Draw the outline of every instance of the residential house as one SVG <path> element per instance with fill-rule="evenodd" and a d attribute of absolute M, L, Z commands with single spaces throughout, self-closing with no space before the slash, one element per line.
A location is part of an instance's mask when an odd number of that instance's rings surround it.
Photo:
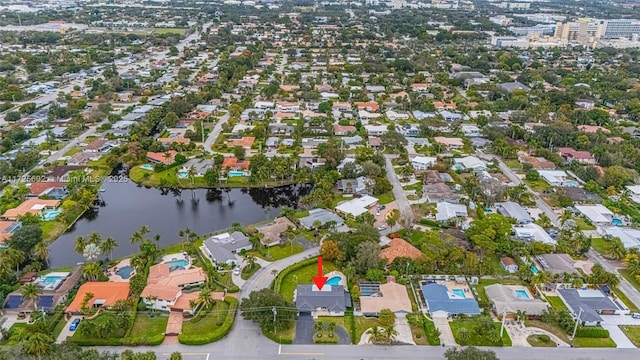
<path fill-rule="evenodd" d="M 577 99 L 575 102 L 575 104 L 579 107 L 583 109 L 590 110 L 594 108 L 595 104 L 596 103 L 592 100 L 586 99 Z"/>
<path fill-rule="evenodd" d="M 66 161 L 67 165 L 79 166 L 83 166 L 88 165 L 89 162 L 98 160 L 102 157 L 103 153 L 91 152 L 78 152 L 69 157 Z"/>
<path fill-rule="evenodd" d="M 628 314 L 629 310 L 619 305 L 599 289 L 568 289 L 558 288 L 557 291 L 560 298 L 574 318 L 579 319 L 581 326 L 600 326 L 604 320 L 600 315 L 617 315 Z"/>
<path fill-rule="evenodd" d="M 350 112 L 352 111 L 352 107 L 350 103 L 344 102 L 334 102 L 332 106 L 332 110 L 342 112 Z"/>
<path fill-rule="evenodd" d="M 335 207 L 335 210 L 343 214 L 352 216 L 356 217 L 368 211 L 378 203 L 378 199 L 368 195 L 366 195 L 361 197 L 355 198 L 341 203 Z"/>
<path fill-rule="evenodd" d="M 414 118 L 419 121 L 429 118 L 435 118 L 436 116 L 436 114 L 435 113 L 427 112 L 423 112 L 418 110 L 414 110 L 412 113 Z"/>
<path fill-rule="evenodd" d="M 391 264 L 396 258 L 406 258 L 414 260 L 420 259 L 424 255 L 421 251 L 411 244 L 405 240 L 400 238 L 393 238 L 390 242 L 388 247 L 382 249 L 379 253 L 379 257 L 387 262 L 387 265 Z"/>
<path fill-rule="evenodd" d="M 316 209 L 309 210 L 309 214 L 305 217 L 298 219 L 301 225 L 306 229 L 314 229 L 316 221 L 319 222 L 321 227 L 327 226 L 329 224 L 333 223 L 336 227 L 340 227 L 344 224 L 344 220 L 339 216 L 333 212 L 325 209 L 318 208 Z"/>
<path fill-rule="evenodd" d="M 237 147 L 241 147 L 246 150 L 251 150 L 252 146 L 253 145 L 255 141 L 255 137 L 249 136 L 243 136 L 245 137 L 237 138 L 230 138 L 227 142 L 227 146 L 232 148 Z"/>
<path fill-rule="evenodd" d="M 511 93 L 514 91 L 519 90 L 527 92 L 531 90 L 529 87 L 517 81 L 516 82 L 504 83 L 503 83 L 499 85 L 501 88 L 509 93 Z"/>
<path fill-rule="evenodd" d="M 464 120 L 464 116 L 461 114 L 453 112 L 446 110 L 442 110 L 438 112 L 443 118 L 445 121 L 449 122 L 453 122 L 460 121 Z"/>
<path fill-rule="evenodd" d="M 227 171 L 227 175 L 230 177 L 243 176 L 250 176 L 250 160 L 240 160 L 236 157 L 225 157 L 222 164 L 221 168 Z"/>
<path fill-rule="evenodd" d="M 287 113 L 296 113 L 300 111 L 300 104 L 296 102 L 291 102 L 281 101 L 276 103 L 276 110 L 280 112 Z"/>
<path fill-rule="evenodd" d="M 387 133 L 388 131 L 388 126 L 386 125 L 363 125 L 366 130 L 369 136 L 380 136 Z"/>
<path fill-rule="evenodd" d="M 518 159 L 521 164 L 527 164 L 531 165 L 533 169 L 538 170 L 554 170 L 557 168 L 553 162 L 549 161 L 542 157 L 537 157 L 531 156 L 524 152 L 518 152 Z"/>
<path fill-rule="evenodd" d="M 534 298 L 527 288 L 523 286 L 518 286 L 497 284 L 493 284 L 485 287 L 486 294 L 491 304 L 491 308 L 496 314 L 500 315 L 505 314 L 515 316 L 521 313 L 525 313 L 530 316 L 540 316 L 548 310 L 549 304 L 539 299 Z"/>
<path fill-rule="evenodd" d="M 458 289 L 457 285 L 452 285 L 451 288 L 447 285 L 451 281 L 442 281 L 438 282 L 429 282 L 421 287 L 421 291 L 427 305 L 428 310 L 432 317 L 447 317 L 451 315 L 479 315 L 481 312 L 477 302 L 467 286 L 462 286 Z"/>
<path fill-rule="evenodd" d="M 249 240 L 249 238 L 241 232 L 236 231 L 232 233 L 225 233 L 209 237 L 208 239 L 204 241 L 202 249 L 204 254 L 215 264 L 221 264 L 225 263 L 232 266 L 238 263 L 237 257 L 234 255 L 243 250 L 249 250 L 253 248 L 253 246 Z"/>
<path fill-rule="evenodd" d="M 184 293 L 182 289 L 201 285 L 207 281 L 207 277 L 202 268 L 178 269 L 171 269 L 167 263 L 163 263 L 150 266 L 147 284 L 140 296 L 148 307 L 162 311 L 168 311 L 181 310 L 190 314 L 193 310 L 191 306 L 180 306 L 180 299 L 185 303 L 189 303 L 188 299 L 182 299 L 183 297 L 192 298 L 191 293 Z"/>
<path fill-rule="evenodd" d="M 166 152 L 147 152 L 146 156 L 148 161 L 155 164 L 161 163 L 165 165 L 170 165 L 175 162 L 175 158 L 178 153 L 174 150 L 170 150 Z"/>
<path fill-rule="evenodd" d="M 349 125 L 345 126 L 337 124 L 334 124 L 333 127 L 334 135 L 339 136 L 343 136 L 351 134 L 356 132 L 357 130 L 355 126 Z"/>
<path fill-rule="evenodd" d="M 188 173 L 191 168 L 193 168 L 195 178 L 196 177 L 203 177 L 207 170 L 213 168 L 214 164 L 214 159 L 200 159 L 194 158 L 186 162 L 182 167 L 181 171 Z"/>
<path fill-rule="evenodd" d="M 495 204 L 497 211 L 505 217 L 509 217 L 515 219 L 517 223 L 521 225 L 526 224 L 532 223 L 533 220 L 527 211 L 522 206 L 517 203 L 509 201 L 510 202 L 500 202 Z"/>
<path fill-rule="evenodd" d="M 622 243 L 626 249 L 640 249 L 640 230 L 632 228 L 627 228 L 616 226 L 610 227 L 598 229 L 598 231 L 605 235 L 620 239 Z"/>
<path fill-rule="evenodd" d="M 579 274 L 576 268 L 577 266 L 576 261 L 570 255 L 566 254 L 543 254 L 541 255 L 536 255 L 535 258 L 536 266 L 538 270 L 548 272 L 555 275 L 564 273 L 571 274 Z"/>
<path fill-rule="evenodd" d="M 338 191 L 343 194 L 348 194 L 369 195 L 370 191 L 374 184 L 373 180 L 363 176 L 353 179 L 341 179 L 337 181 L 336 186 Z"/>
<path fill-rule="evenodd" d="M 396 131 L 400 133 L 406 137 L 416 137 L 420 135 L 420 130 L 416 125 L 410 124 L 406 124 L 402 126 L 396 125 Z"/>
<path fill-rule="evenodd" d="M 466 124 L 468 125 L 463 125 L 461 126 L 461 130 L 466 136 L 471 137 L 477 137 L 481 136 L 481 131 L 477 126 L 473 125 L 470 125 Z"/>
<path fill-rule="evenodd" d="M 130 286 L 129 282 L 86 282 L 79 287 L 75 296 L 70 305 L 66 308 L 65 312 L 71 314 L 79 314 L 83 313 L 83 308 L 108 308 L 117 302 L 127 300 L 129 297 Z M 92 294 L 93 296 L 87 298 L 87 294 Z M 85 302 L 86 298 L 90 299 Z"/>
<path fill-rule="evenodd" d="M 589 151 L 580 151 L 570 148 L 562 147 L 564 148 L 558 148 L 558 154 L 567 162 L 572 162 L 574 161 L 583 164 L 588 164 L 595 165 L 597 162 L 595 158 L 591 154 Z"/>
<path fill-rule="evenodd" d="M 389 120 L 395 122 L 399 120 L 408 120 L 410 117 L 408 113 L 399 111 L 391 110 L 387 110 L 385 114 Z"/>
<path fill-rule="evenodd" d="M 369 136 L 368 139 L 368 145 L 375 151 L 379 151 L 382 146 L 382 139 L 373 136 Z"/>
<path fill-rule="evenodd" d="M 440 111 L 447 110 L 454 110 L 458 107 L 457 106 L 455 102 L 448 103 L 437 101 L 433 103 L 433 104 L 436 110 Z"/>
<path fill-rule="evenodd" d="M 437 136 L 433 138 L 435 142 L 446 149 L 459 149 L 463 147 L 464 143 L 462 139 L 458 138 L 451 138 L 445 137 Z"/>
<path fill-rule="evenodd" d="M 99 139 L 93 141 L 85 146 L 82 150 L 84 152 L 100 153 L 104 153 L 110 151 L 114 146 L 115 145 L 111 142 L 103 139 Z"/>
<path fill-rule="evenodd" d="M 538 170 L 539 176 L 552 186 L 557 187 L 566 186 L 567 182 L 567 178 L 568 176 L 564 170 Z"/>
<path fill-rule="evenodd" d="M 439 201 L 436 206 L 436 220 L 440 222 L 447 222 L 453 219 L 460 219 L 462 220 L 467 218 L 468 214 L 466 205 L 450 203 L 445 201 Z"/>
<path fill-rule="evenodd" d="M 513 258 L 509 257 L 502 257 L 500 261 L 500 263 L 503 269 L 510 273 L 516 273 L 518 270 L 518 266 Z"/>
<path fill-rule="evenodd" d="M 614 218 L 614 213 L 602 204 L 596 204 L 594 205 L 576 205 L 575 208 L 577 211 L 594 225 L 599 226 L 607 226 L 611 225 Z"/>
<path fill-rule="evenodd" d="M 347 308 L 352 306 L 351 302 L 351 298 L 349 294 L 345 289 L 343 285 L 326 285 L 320 290 L 314 285 L 298 285 L 294 293 L 294 299 L 293 299 L 300 316 L 343 316 Z"/>
<path fill-rule="evenodd" d="M 595 134 L 599 132 L 599 131 L 604 133 L 606 134 L 610 134 L 611 132 L 610 130 L 601 126 L 584 125 L 580 125 L 576 127 L 579 129 L 577 130 L 579 130 L 586 133 Z"/>
<path fill-rule="evenodd" d="M 15 231 L 19 230 L 22 226 L 22 223 L 18 221 L 6 221 L 0 220 L 0 248 L 3 247 L 3 243 L 11 237 Z"/>
<path fill-rule="evenodd" d="M 636 203 L 640 203 L 640 185 L 628 185 L 630 186 L 626 186 L 627 192 L 629 193 L 629 197 Z"/>
<path fill-rule="evenodd" d="M 410 160 L 411 165 L 412 165 L 415 170 L 426 170 L 428 169 L 437 163 L 437 158 L 433 157 L 417 156 Z"/>
<path fill-rule="evenodd" d="M 531 242 L 540 242 L 544 244 L 551 245 L 556 245 L 557 242 L 550 235 L 547 231 L 540 226 L 532 222 L 533 223 L 523 224 L 518 226 L 514 226 L 513 229 L 516 238 L 524 241 Z"/>
<path fill-rule="evenodd" d="M 57 209 L 61 202 L 62 201 L 53 199 L 52 200 L 48 200 L 36 198 L 28 198 L 15 208 L 6 210 L 2 216 L 2 218 L 9 220 L 17 220 L 18 218 L 27 214 L 30 214 L 38 216 L 42 216 L 49 210 Z"/>
<path fill-rule="evenodd" d="M 469 171 L 478 172 L 482 172 L 487 170 L 487 164 L 482 160 L 476 157 L 472 156 L 468 156 L 461 158 L 453 158 L 454 164 L 452 167 L 453 170 Z"/>
<path fill-rule="evenodd" d="M 379 110 L 379 105 L 375 102 L 356 102 L 355 104 L 358 110 L 365 110 L 369 112 L 378 112 Z"/>
<path fill-rule="evenodd" d="M 360 296 L 360 311 L 366 316 L 378 316 L 383 309 L 388 309 L 397 314 L 408 314 L 412 312 L 412 308 L 411 301 L 408 294 L 406 286 L 396 283 L 392 276 L 386 284 L 366 282 L 366 283 L 361 282 L 359 286 L 361 294 L 366 293 Z M 362 290 L 366 288 L 366 292 Z"/>
<path fill-rule="evenodd" d="M 271 223 L 257 227 L 256 230 L 264 236 L 260 240 L 263 245 L 268 247 L 281 244 L 284 240 L 282 234 L 290 228 L 292 229 L 296 229 L 295 224 L 291 222 L 288 218 L 284 217 L 275 218 Z"/>
<path fill-rule="evenodd" d="M 427 199 L 429 203 L 435 203 L 441 201 L 453 202 L 457 202 L 460 198 L 460 196 L 454 193 L 450 187 L 443 183 L 437 183 L 433 184 L 423 184 L 423 194 Z"/>

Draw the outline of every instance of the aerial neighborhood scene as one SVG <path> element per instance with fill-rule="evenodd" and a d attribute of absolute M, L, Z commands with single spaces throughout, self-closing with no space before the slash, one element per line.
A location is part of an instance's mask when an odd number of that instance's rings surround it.
<path fill-rule="evenodd" d="M 640 359 L 640 2 L 634 0 L 50 0 L 0 0 L 0 360 L 35 359 L 151 360 L 160 359 L 475 359 Z"/>

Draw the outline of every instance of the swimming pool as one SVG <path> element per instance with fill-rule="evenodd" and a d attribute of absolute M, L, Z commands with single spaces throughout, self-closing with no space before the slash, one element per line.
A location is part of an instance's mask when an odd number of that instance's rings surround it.
<path fill-rule="evenodd" d="M 566 186 L 569 187 L 577 187 L 578 185 L 579 184 L 575 181 L 573 180 L 569 180 L 567 181 L 566 182 Z"/>
<path fill-rule="evenodd" d="M 186 171 L 179 171 L 177 174 L 178 177 L 181 178 L 186 178 L 188 176 L 188 172 Z"/>
<path fill-rule="evenodd" d="M 612 224 L 616 226 L 622 226 L 623 224 L 622 220 L 618 218 L 613 218 L 612 220 Z"/>
<path fill-rule="evenodd" d="M 128 265 L 126 265 L 116 271 L 116 274 L 120 276 L 123 279 L 128 279 L 132 276 L 133 270 L 134 270 L 132 266 Z"/>
<path fill-rule="evenodd" d="M 178 269 L 180 268 L 185 269 L 189 266 L 189 262 L 187 260 L 183 259 L 173 259 L 169 261 L 164 262 L 169 266 L 170 269 Z"/>
<path fill-rule="evenodd" d="M 465 293 L 462 289 L 453 289 L 452 292 L 455 295 L 459 297 L 464 299 L 466 298 Z"/>
<path fill-rule="evenodd" d="M 540 270 L 536 267 L 538 266 L 532 265 L 531 268 L 532 275 L 533 273 L 534 275 L 538 273 L 539 271 Z"/>
<path fill-rule="evenodd" d="M 140 165 L 140 168 L 147 170 L 153 171 L 154 169 L 152 165 L 150 164 L 142 164 L 144 165 Z"/>
<path fill-rule="evenodd" d="M 53 272 L 43 276 L 38 279 L 38 284 L 45 290 L 55 290 L 67 277 L 69 273 L 59 272 Z"/>
<path fill-rule="evenodd" d="M 330 285 L 335 286 L 339 285 L 341 278 L 338 276 L 334 276 L 327 280 L 326 284 Z"/>
<path fill-rule="evenodd" d="M 42 216 L 43 220 L 48 221 L 54 220 L 62 211 L 59 209 L 47 209 L 43 211 Z"/>
<path fill-rule="evenodd" d="M 515 291 L 514 289 L 514 294 L 517 299 L 523 299 L 527 300 L 531 298 L 530 297 L 527 291 L 522 289 L 516 289 Z"/>
<path fill-rule="evenodd" d="M 242 171 L 229 171 L 228 174 L 229 177 L 238 177 L 243 176 L 246 174 Z"/>

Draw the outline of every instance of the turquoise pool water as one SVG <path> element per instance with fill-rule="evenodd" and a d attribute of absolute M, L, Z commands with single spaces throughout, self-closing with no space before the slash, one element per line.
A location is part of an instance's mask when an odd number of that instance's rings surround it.
<path fill-rule="evenodd" d="M 534 273 L 534 275 L 538 273 L 539 272 L 539 268 L 538 270 L 537 266 L 533 265 L 532 267 L 531 265 L 531 271 L 533 275 Z"/>
<path fill-rule="evenodd" d="M 129 279 L 131 276 L 133 271 L 133 267 L 129 265 L 127 265 L 117 270 L 116 273 L 118 275 L 123 279 Z"/>
<path fill-rule="evenodd" d="M 235 177 L 244 176 L 244 172 L 240 171 L 229 171 L 228 174 L 229 177 Z"/>
<path fill-rule="evenodd" d="M 170 269 L 173 268 L 179 268 L 179 267 L 183 268 L 187 268 L 189 264 L 190 263 L 186 260 L 184 259 L 175 259 L 165 262 L 168 265 Z"/>
<path fill-rule="evenodd" d="M 66 277 L 67 276 L 48 276 L 46 275 L 41 278 L 40 278 L 38 282 L 40 286 L 42 286 L 44 290 L 55 290 L 59 285 Z"/>
<path fill-rule="evenodd" d="M 577 181 L 569 180 L 566 182 L 566 186 L 569 187 L 577 187 L 578 185 Z"/>
<path fill-rule="evenodd" d="M 153 171 L 154 169 L 152 165 L 150 164 L 144 164 L 139 166 L 142 167 L 140 168 L 147 170 Z"/>
<path fill-rule="evenodd" d="M 527 291 L 520 289 L 516 290 L 514 290 L 515 296 L 518 299 L 530 299 L 530 298 Z"/>
<path fill-rule="evenodd" d="M 326 284 L 330 285 L 335 286 L 339 285 L 339 283 L 341 279 L 339 276 L 334 276 L 327 280 Z"/>
<path fill-rule="evenodd" d="M 457 296 L 462 298 L 466 298 L 464 291 L 461 289 L 453 289 L 452 292 L 453 294 L 457 295 Z"/>
<path fill-rule="evenodd" d="M 179 171 L 177 175 L 180 178 L 186 178 L 188 175 L 187 171 Z"/>
<path fill-rule="evenodd" d="M 54 220 L 62 211 L 59 209 L 48 209 L 43 211 L 42 216 L 43 220 L 47 221 Z"/>
<path fill-rule="evenodd" d="M 622 220 L 617 218 L 613 218 L 612 221 L 613 225 L 617 226 L 621 226 L 623 225 Z"/>

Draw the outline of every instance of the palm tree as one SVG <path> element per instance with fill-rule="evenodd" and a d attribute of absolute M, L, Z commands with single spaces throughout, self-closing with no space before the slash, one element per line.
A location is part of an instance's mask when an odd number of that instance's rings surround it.
<path fill-rule="evenodd" d="M 16 272 L 19 272 L 19 266 L 25 259 L 25 255 L 22 251 L 9 247 L 0 248 L 0 255 L 1 253 L 0 262 L 0 267 L 2 267 L 4 273 L 9 273 L 15 266 Z"/>
<path fill-rule="evenodd" d="M 94 244 L 98 246 L 99 247 L 100 246 L 102 242 L 102 238 L 100 234 L 96 232 L 92 232 L 89 236 L 87 242 L 88 240 L 88 244 Z"/>
<path fill-rule="evenodd" d="M 284 234 L 291 246 L 291 252 L 293 252 L 293 246 L 296 241 L 296 235 L 292 228 L 289 226 L 285 232 L 284 233 Z"/>
<path fill-rule="evenodd" d="M 461 343 L 463 343 L 469 340 L 471 336 L 471 331 L 467 328 L 465 327 L 461 327 L 458 331 L 458 337 L 462 340 Z"/>
<path fill-rule="evenodd" d="M 84 264 L 83 271 L 84 275 L 91 281 L 97 281 L 98 277 L 102 274 L 102 270 L 99 264 L 94 262 L 91 262 L 85 265 Z"/>
<path fill-rule="evenodd" d="M 568 210 L 565 210 L 562 214 L 560 218 L 560 221 L 561 225 L 564 225 L 567 221 L 572 219 L 572 212 Z"/>
<path fill-rule="evenodd" d="M 314 324 L 314 330 L 319 338 L 321 336 L 321 332 L 324 330 L 325 326 L 324 322 L 320 321 L 316 321 Z"/>
<path fill-rule="evenodd" d="M 155 305 L 154 307 L 156 300 L 159 298 L 156 296 L 152 296 L 154 295 L 146 297 L 146 301 L 145 302 L 147 306 L 151 307 L 152 313 L 155 314 L 156 310 Z"/>
<path fill-rule="evenodd" d="M 606 255 L 613 259 L 618 260 L 622 259 L 627 255 L 627 251 L 622 242 L 619 238 L 610 238 L 606 245 Z"/>
<path fill-rule="evenodd" d="M 87 239 L 81 236 L 80 236 L 76 238 L 74 244 L 75 248 L 74 246 L 75 253 L 76 252 L 80 254 L 83 254 L 85 248 L 88 243 Z"/>
<path fill-rule="evenodd" d="M 377 326 L 373 326 L 375 327 L 369 328 L 366 332 L 366 334 L 370 335 L 369 342 L 375 344 L 380 344 L 384 342 L 385 336 L 385 330 L 381 327 Z"/>
<path fill-rule="evenodd" d="M 22 296 L 33 301 L 34 309 L 35 310 L 37 310 L 37 301 L 36 301 L 39 295 L 41 294 L 42 290 L 39 286 L 34 283 L 28 283 L 23 286 L 22 291 Z"/>
<path fill-rule="evenodd" d="M 252 270 L 256 263 L 256 256 L 252 254 L 246 253 L 247 254 L 243 255 L 244 261 L 249 269 L 250 270 Z"/>
<path fill-rule="evenodd" d="M 91 262 L 95 260 L 99 257 L 101 253 L 100 246 L 94 243 L 90 243 L 85 246 L 83 253 L 84 258 L 85 257 L 88 262 Z"/>
<path fill-rule="evenodd" d="M 385 328 L 384 327 L 384 332 L 385 341 L 387 344 L 391 344 L 399 333 L 395 330 L 394 326 L 389 326 Z"/>
<path fill-rule="evenodd" d="M 205 309 L 210 309 L 215 304 L 215 300 L 211 297 L 211 293 L 208 287 L 203 287 L 197 299 L 197 303 L 203 307 Z"/>
<path fill-rule="evenodd" d="M 49 249 L 45 242 L 40 241 L 36 244 L 33 249 L 33 253 L 35 257 L 39 259 L 44 261 L 48 268 L 49 264 L 48 263 Z"/>
<path fill-rule="evenodd" d="M 52 351 L 54 341 L 49 335 L 42 333 L 33 333 L 28 339 L 27 341 L 23 342 L 23 349 L 28 355 L 36 357 L 38 359 L 42 359 L 43 355 L 50 354 Z"/>
<path fill-rule="evenodd" d="M 108 260 L 112 260 L 113 259 L 112 252 L 114 248 L 118 246 L 116 240 L 111 237 L 108 237 L 105 241 L 100 244 L 100 248 L 103 254 L 104 253 L 109 253 L 109 257 Z"/>

